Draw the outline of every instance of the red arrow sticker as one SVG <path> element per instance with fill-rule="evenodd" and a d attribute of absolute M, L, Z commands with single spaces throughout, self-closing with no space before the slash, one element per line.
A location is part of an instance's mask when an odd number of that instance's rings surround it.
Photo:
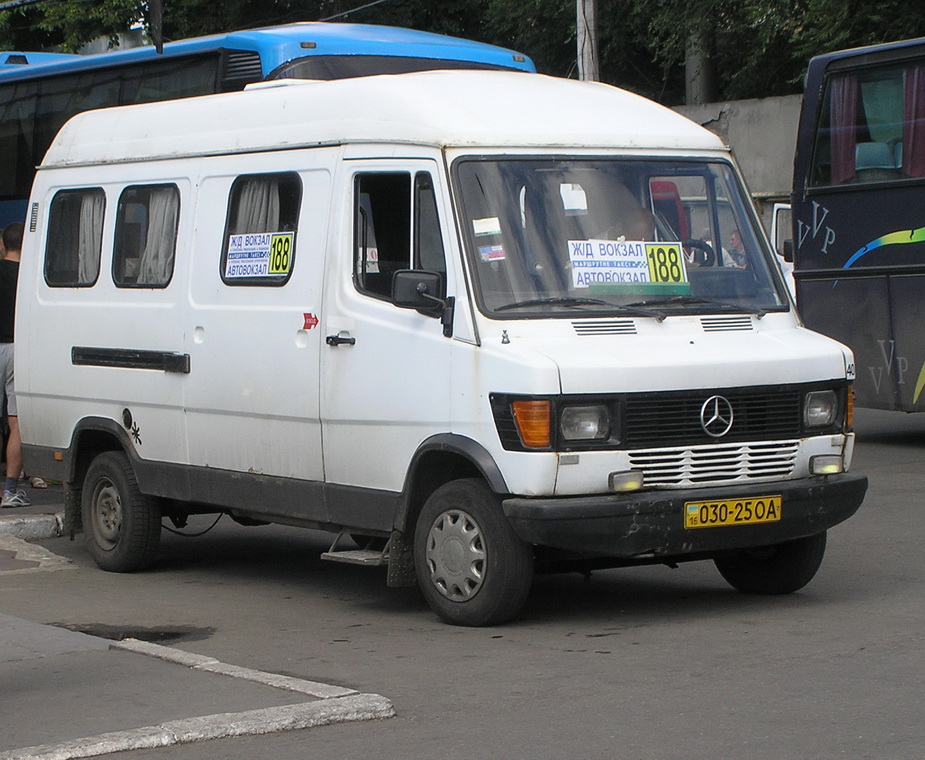
<path fill-rule="evenodd" d="M 304 318 L 303 329 L 308 330 L 315 328 L 319 323 L 319 319 L 315 315 L 311 313 L 304 313 L 303 316 Z"/>

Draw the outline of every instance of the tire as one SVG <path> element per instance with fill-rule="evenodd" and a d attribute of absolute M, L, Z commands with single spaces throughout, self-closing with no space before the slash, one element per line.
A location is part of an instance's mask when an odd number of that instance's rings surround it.
<path fill-rule="evenodd" d="M 802 588 L 812 580 L 820 566 L 825 552 L 827 533 L 822 533 L 772 546 L 748 550 L 713 560 L 722 577 L 732 586 L 743 593 L 765 595 L 780 595 L 792 593 Z"/>
<path fill-rule="evenodd" d="M 103 570 L 124 573 L 141 570 L 151 565 L 158 549 L 161 527 L 161 515 L 156 500 L 141 493 L 128 458 L 121 452 L 105 452 L 94 459 L 87 472 L 82 490 L 81 511 L 87 547 L 96 564 Z"/>
<path fill-rule="evenodd" d="M 449 482 L 438 488 L 425 503 L 416 523 L 414 539 L 415 568 L 419 586 L 427 602 L 442 620 L 450 624 L 464 626 L 489 626 L 506 622 L 518 615 L 528 597 L 533 575 L 533 548 L 518 537 L 502 512 L 500 500 L 481 479 L 466 479 Z"/>

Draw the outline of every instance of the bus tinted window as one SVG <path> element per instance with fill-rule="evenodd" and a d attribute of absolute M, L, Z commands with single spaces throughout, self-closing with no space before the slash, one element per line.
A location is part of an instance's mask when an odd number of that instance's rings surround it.
<path fill-rule="evenodd" d="M 23 218 L 35 167 L 40 164 L 57 130 L 72 116 L 84 110 L 238 90 L 253 82 L 278 78 L 329 79 L 445 68 L 505 69 L 535 72 L 532 60 L 514 51 L 436 34 L 379 26 L 325 23 L 298 23 L 166 43 L 160 55 L 149 47 L 120 50 L 98 55 L 73 55 L 8 53 L 0 64 L 0 208 L 0 227 Z"/>
<path fill-rule="evenodd" d="M 219 64 L 218 57 L 214 55 L 157 61 L 136 67 L 126 72 L 123 77 L 120 104 L 145 103 L 208 94 L 216 92 Z"/>
<path fill-rule="evenodd" d="M 906 63 L 835 74 L 828 78 L 819 120 L 809 185 L 816 186 L 871 183 L 910 178 L 925 177 L 925 62 Z"/>
<path fill-rule="evenodd" d="M 121 69 L 110 68 L 77 74 L 61 75 L 28 83 L 12 84 L 0 87 L 0 151 L 6 167 L 16 166 L 15 173 L 6 168 L 0 172 L 0 197 L 27 197 L 35 169 L 62 125 L 75 114 L 89 109 L 178 98 L 215 92 L 218 73 L 218 57 L 212 54 L 200 58 L 168 59 Z"/>
<path fill-rule="evenodd" d="M 300 59 L 287 64 L 275 73 L 273 78 L 288 78 L 330 80 L 366 76 L 377 74 L 394 74 L 443 69 L 522 70 L 522 66 L 503 67 L 482 62 L 446 60 L 430 58 L 366 55 L 339 55 L 323 56 L 319 55 Z"/>

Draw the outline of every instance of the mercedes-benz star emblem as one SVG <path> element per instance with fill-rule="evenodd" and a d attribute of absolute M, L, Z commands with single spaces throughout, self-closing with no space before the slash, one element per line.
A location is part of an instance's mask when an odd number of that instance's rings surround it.
<path fill-rule="evenodd" d="M 700 411 L 700 421 L 702 428 L 706 434 L 714 438 L 719 438 L 728 433 L 732 426 L 734 417 L 732 405 L 725 397 L 714 395 L 707 399 L 703 404 Z"/>

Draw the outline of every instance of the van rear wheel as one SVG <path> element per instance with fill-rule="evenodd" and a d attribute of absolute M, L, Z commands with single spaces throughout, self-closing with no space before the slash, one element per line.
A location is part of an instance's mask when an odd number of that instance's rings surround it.
<path fill-rule="evenodd" d="M 438 488 L 426 502 L 416 524 L 414 542 L 415 567 L 419 585 L 426 600 L 441 619 L 450 624 L 466 626 L 488 626 L 508 621 L 519 613 L 528 596 L 533 575 L 533 548 L 519 538 L 503 514 L 499 498 L 479 478 L 451 481 Z"/>
<path fill-rule="evenodd" d="M 827 534 L 823 533 L 786 542 L 778 545 L 742 551 L 735 554 L 714 559 L 714 563 L 725 580 L 736 589 L 745 593 L 764 595 L 779 595 L 792 593 L 802 588 L 812 580 L 821 565 L 826 546 Z"/>
<path fill-rule="evenodd" d="M 113 572 L 134 572 L 148 567 L 153 561 L 158 547 L 161 527 L 161 515 L 156 500 L 143 494 L 139 488 L 132 468 L 125 454 L 121 452 L 105 452 L 94 459 L 87 472 L 82 490 L 81 512 L 87 547 L 96 564 L 102 569 Z"/>

